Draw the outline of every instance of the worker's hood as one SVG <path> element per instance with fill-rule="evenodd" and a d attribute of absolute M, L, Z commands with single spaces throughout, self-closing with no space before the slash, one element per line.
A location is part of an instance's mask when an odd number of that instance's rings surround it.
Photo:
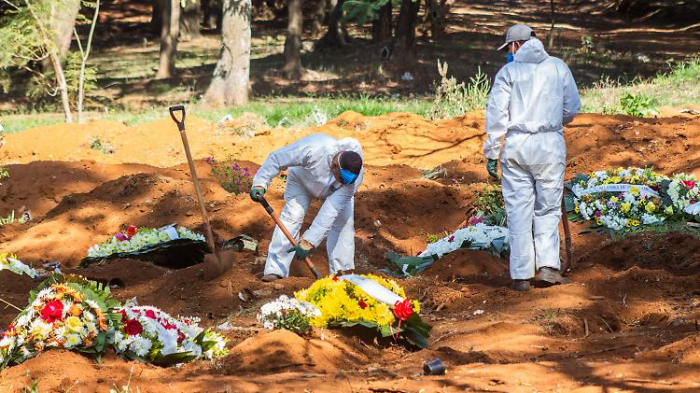
<path fill-rule="evenodd" d="M 516 62 L 527 63 L 540 63 L 550 57 L 546 52 L 541 41 L 535 38 L 532 38 L 523 44 L 520 49 L 516 53 L 514 59 Z"/>

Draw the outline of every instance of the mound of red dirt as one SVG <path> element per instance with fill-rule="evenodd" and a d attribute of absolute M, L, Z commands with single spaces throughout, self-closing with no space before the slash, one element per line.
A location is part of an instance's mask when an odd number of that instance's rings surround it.
<path fill-rule="evenodd" d="M 311 339 L 305 339 L 289 331 L 281 330 L 258 335 L 247 339 L 233 348 L 228 356 L 223 360 L 225 372 L 229 374 L 261 374 L 302 369 L 318 373 L 331 373 L 349 371 L 356 369 L 368 362 L 369 358 L 355 348 L 337 339 L 323 340 L 315 338 Z"/>
<path fill-rule="evenodd" d="M 653 373 L 660 372 L 680 389 L 692 389 L 693 339 L 699 312 L 698 240 L 686 234 L 638 235 L 613 243 L 595 234 L 578 233 L 584 226 L 572 224 L 575 262 L 571 276 L 573 284 L 517 293 L 508 289 L 508 261 L 484 252 L 461 250 L 439 260 L 419 276 L 400 281 L 410 298 L 421 301 L 424 318 L 435 325 L 430 341 L 434 350 L 413 352 L 400 346 L 383 345 L 327 329 L 324 340 L 302 338 L 288 332 L 262 333 L 255 317 L 262 303 L 310 285 L 313 281 L 303 263 L 294 262 L 291 277 L 274 283 L 261 283 L 258 278 L 274 223 L 244 192 L 238 196 L 223 190 L 202 157 L 222 159 L 230 155 L 254 168 L 273 149 L 314 132 L 358 138 L 366 149 L 366 178 L 356 197 L 356 265 L 359 272 L 374 272 L 385 264 L 388 249 L 411 256 L 424 249 L 426 236 L 455 230 L 464 219 L 474 192 L 487 184 L 482 154 L 483 118 L 477 115 L 435 123 L 409 114 L 391 114 L 375 118 L 346 113 L 324 126 L 302 130 L 268 130 L 248 140 L 197 118 L 187 124 L 210 216 L 219 241 L 245 232 L 260 241 L 258 255 L 238 254 L 233 269 L 215 280 L 205 281 L 198 265 L 174 271 L 136 260 L 116 260 L 82 269 L 74 268 L 91 245 L 108 239 L 124 224 L 155 227 L 176 222 L 201 232 L 202 224 L 177 133 L 169 120 L 133 127 L 107 122 L 43 128 L 10 135 L 0 153 L 12 176 L 0 186 L 0 215 L 25 207 L 33 213 L 30 223 L 3 226 L 0 232 L 0 250 L 18 253 L 20 259 L 31 264 L 60 259 L 63 268 L 112 285 L 116 298 L 154 305 L 170 313 L 202 317 L 202 325 L 214 327 L 227 322 L 235 328 L 225 333 L 233 339 L 232 354 L 219 363 L 186 365 L 181 369 L 164 369 L 123 361 L 109 354 L 99 367 L 83 356 L 59 351 L 49 352 L 22 365 L 3 370 L 0 391 L 31 385 L 26 371 L 41 378 L 40 390 L 66 390 L 78 380 L 75 390 L 93 391 L 127 384 L 133 366 L 133 385 L 143 391 L 216 391 L 232 385 L 242 391 L 302 390 L 310 386 L 320 391 L 384 391 L 429 388 L 531 390 L 579 389 L 582 382 L 633 390 L 641 385 L 609 377 L 611 366 L 617 375 L 633 375 L 650 389 L 666 388 Z M 700 160 L 700 120 L 686 118 L 639 120 L 618 116 L 582 115 L 565 131 L 568 145 L 567 178 L 577 173 L 624 165 L 653 165 L 664 173 L 696 171 Z M 35 281 L 0 271 L 0 297 L 22 308 Z M 420 377 L 422 361 L 442 356 L 450 371 L 445 377 Z M 277 212 L 282 208 L 283 181 L 274 181 L 267 197 Z M 115 148 L 109 155 L 89 148 L 87 142 L 97 136 Z M 311 257 L 322 271 L 327 267 L 323 245 Z M 9 323 L 17 313 L 3 307 L 0 324 Z M 304 225 L 309 226 L 320 204 L 313 203 Z M 438 177 L 429 180 L 423 173 L 437 168 Z"/>
<path fill-rule="evenodd" d="M 477 282 L 491 282 L 495 280 L 502 283 L 508 276 L 509 268 L 508 261 L 492 254 L 487 252 L 470 250 L 458 250 L 443 257 L 435 262 L 419 275 L 441 281 L 455 281 L 463 283 L 468 282 L 472 283 Z"/>

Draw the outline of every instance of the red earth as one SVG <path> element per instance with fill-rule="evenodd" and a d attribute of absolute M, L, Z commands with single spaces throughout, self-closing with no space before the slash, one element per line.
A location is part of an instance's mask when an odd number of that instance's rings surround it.
<path fill-rule="evenodd" d="M 212 281 L 204 281 L 198 265 L 175 271 L 137 260 L 117 260 L 83 269 L 76 267 L 91 245 L 106 240 L 124 224 L 159 226 L 175 222 L 199 230 L 202 224 L 178 135 L 169 119 L 134 127 L 106 121 L 32 129 L 7 136 L 0 158 L 11 174 L 0 186 L 0 214 L 29 209 L 33 219 L 25 224 L 9 224 L 0 229 L 0 251 L 17 253 L 20 259 L 35 266 L 58 259 L 65 270 L 106 282 L 118 278 L 125 284 L 112 290 L 117 298 L 153 305 L 173 314 L 199 316 L 204 326 L 218 326 L 226 322 L 234 328 L 224 332 L 231 340 L 230 355 L 220 360 L 166 368 L 124 361 L 109 353 L 99 364 L 79 354 L 54 350 L 0 373 L 0 391 L 19 391 L 37 381 L 40 391 L 103 392 L 128 386 L 130 391 L 227 392 L 328 391 L 349 392 L 487 391 L 698 391 L 700 288 L 700 240 L 684 232 L 638 234 L 617 241 L 581 231 L 584 227 L 572 223 L 574 252 L 573 284 L 518 293 L 508 290 L 508 261 L 479 251 L 459 251 L 444 257 L 418 276 L 399 280 L 411 298 L 421 300 L 424 318 L 434 325 L 429 349 L 419 350 L 346 330 L 317 331 L 308 339 L 285 331 L 265 332 L 255 319 L 262 303 L 310 285 L 314 281 L 303 265 L 293 267 L 292 277 L 270 284 L 258 280 L 273 224 L 261 208 L 249 199 L 244 188 L 239 196 L 222 189 L 204 158 L 229 159 L 254 168 L 274 149 L 314 132 L 359 138 L 366 152 L 367 176 L 356 198 L 356 266 L 361 273 L 388 267 L 386 252 L 391 250 L 412 256 L 425 247 L 427 235 L 455 230 L 464 219 L 476 191 L 488 183 L 481 151 L 485 124 L 481 114 L 434 122 L 404 112 L 369 118 L 348 111 L 320 128 L 257 130 L 251 139 L 236 134 L 237 122 L 222 127 L 196 118 L 188 122 L 188 133 L 216 235 L 223 240 L 245 232 L 261 242 L 259 255 L 237 253 L 234 269 Z M 581 172 L 620 166 L 652 166 L 666 174 L 681 171 L 699 174 L 700 117 L 637 119 L 621 116 L 581 115 L 565 130 L 568 148 L 567 179 Z M 22 308 L 36 282 L 0 271 L 0 297 Z M 449 369 L 446 376 L 422 376 L 423 362 L 439 356 Z M 274 181 L 268 198 L 277 210 L 282 206 L 283 181 Z M 111 155 L 88 148 L 89 139 L 97 137 L 114 147 Z M 0 310 L 0 325 L 10 323 L 17 313 L 8 307 Z M 443 167 L 442 177 L 430 181 L 422 171 Z M 324 251 L 312 255 L 318 267 L 327 270 Z M 242 301 L 238 293 L 248 294 L 250 301 Z M 317 202 L 305 225 L 312 220 Z"/>

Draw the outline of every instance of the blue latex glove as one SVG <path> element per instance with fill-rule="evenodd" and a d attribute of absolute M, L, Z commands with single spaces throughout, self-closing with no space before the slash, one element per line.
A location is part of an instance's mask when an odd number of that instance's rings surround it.
<path fill-rule="evenodd" d="M 486 164 L 488 174 L 496 180 L 499 180 L 498 169 L 498 161 L 493 159 L 488 159 L 487 162 L 487 166 Z"/>
<path fill-rule="evenodd" d="M 309 243 L 303 240 L 298 242 L 297 246 L 291 248 L 287 250 L 288 253 L 295 252 L 295 258 L 299 260 L 304 260 L 312 252 L 313 246 Z"/>

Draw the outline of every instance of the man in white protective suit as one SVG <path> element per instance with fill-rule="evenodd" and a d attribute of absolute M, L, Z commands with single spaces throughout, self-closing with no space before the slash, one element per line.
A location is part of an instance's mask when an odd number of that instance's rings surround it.
<path fill-rule="evenodd" d="M 361 145 L 356 139 L 348 138 L 339 140 L 324 134 L 311 135 L 271 153 L 254 176 L 250 195 L 254 201 L 263 196 L 272 179 L 278 175 L 282 169 L 288 169 L 284 198 L 286 203 L 280 216 L 282 222 L 296 240 L 297 239 L 307 210 L 313 199 L 325 199 L 310 228 L 302 235 L 297 247 L 293 247 L 280 229 L 276 226 L 269 248 L 262 280 L 268 282 L 289 276 L 289 268 L 293 258 L 302 260 L 327 237 L 327 247 L 330 274 L 354 269 L 354 197 L 363 179 L 363 153 Z"/>
<path fill-rule="evenodd" d="M 531 29 L 524 25 L 515 25 L 508 29 L 505 42 L 498 50 L 508 49 L 508 62 L 496 75 L 486 110 L 486 139 L 484 147 L 488 174 L 498 180 L 498 157 L 502 166 L 502 189 L 507 215 L 510 246 L 510 270 L 513 290 L 524 291 L 530 290 L 530 281 L 534 276 L 537 283 L 547 285 L 568 283 L 560 274 L 560 241 L 558 227 L 561 216 L 566 149 L 562 125 L 571 122 L 581 107 L 577 86 L 567 65 L 559 59 L 549 56 Z M 501 139 L 505 136 L 503 146 L 501 152 Z"/>

